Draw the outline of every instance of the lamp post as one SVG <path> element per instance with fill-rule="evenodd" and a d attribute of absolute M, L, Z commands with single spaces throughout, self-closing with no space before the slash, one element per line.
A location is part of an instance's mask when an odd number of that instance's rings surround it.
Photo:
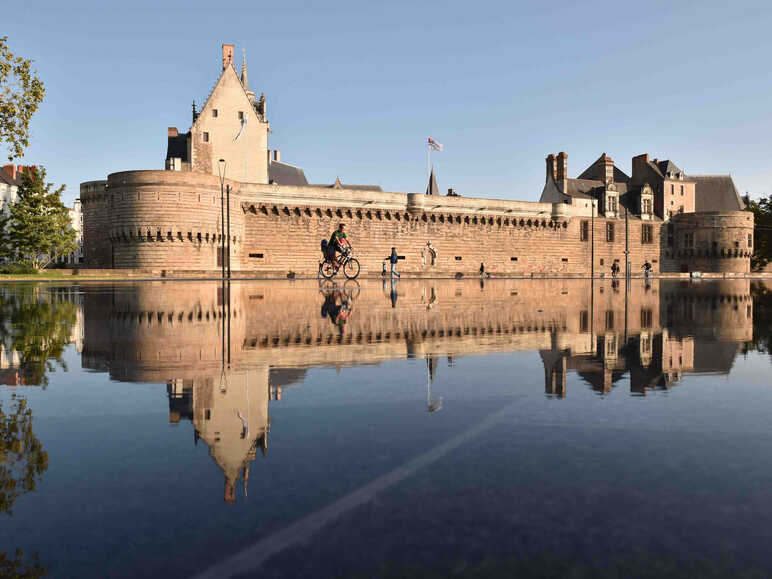
<path fill-rule="evenodd" d="M 223 159 L 219 159 L 218 164 L 218 173 L 220 178 L 221 190 L 221 246 L 220 250 L 221 262 L 221 268 L 222 278 L 225 278 L 225 225 L 224 189 L 224 183 L 226 168 L 226 161 Z"/>
<path fill-rule="evenodd" d="M 595 205 L 596 201 L 593 197 L 591 200 L 591 279 L 595 278 L 594 277 L 594 225 L 595 209 Z"/>
<path fill-rule="evenodd" d="M 227 226 L 226 224 L 227 238 L 227 279 L 230 280 L 231 278 L 231 246 L 230 223 L 230 185 L 226 185 L 226 218 Z"/>

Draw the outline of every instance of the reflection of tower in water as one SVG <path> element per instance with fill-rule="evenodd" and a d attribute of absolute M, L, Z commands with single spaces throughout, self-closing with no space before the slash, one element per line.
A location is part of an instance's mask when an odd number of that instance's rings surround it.
<path fill-rule="evenodd" d="M 437 370 L 437 357 L 433 356 L 425 357 L 427 369 L 427 397 L 426 401 L 427 407 L 427 411 L 430 413 L 436 412 L 442 409 L 442 397 L 437 397 L 439 396 L 432 397 L 431 390 L 431 384 L 433 383 Z"/>
<path fill-rule="evenodd" d="M 194 423 L 194 441 L 203 440 L 209 448 L 210 455 L 222 470 L 225 477 L 225 488 L 224 499 L 229 502 L 236 502 L 236 484 L 243 474 L 244 493 L 246 497 L 250 464 L 255 457 L 258 447 L 265 457 L 267 450 L 267 440 L 270 427 L 270 419 L 268 415 L 268 404 L 270 396 L 269 369 L 266 366 L 226 372 L 224 378 L 212 377 L 190 380 L 171 380 L 167 382 L 170 408 L 170 421 L 175 422 L 182 417 L 188 418 Z"/>

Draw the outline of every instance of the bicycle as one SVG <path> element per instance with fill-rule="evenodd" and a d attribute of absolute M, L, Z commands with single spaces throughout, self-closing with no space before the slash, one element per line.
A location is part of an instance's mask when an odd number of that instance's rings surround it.
<path fill-rule="evenodd" d="M 336 263 L 334 259 L 326 256 L 323 261 L 319 263 L 319 272 L 322 277 L 328 280 L 334 277 L 342 267 L 343 273 L 347 279 L 354 279 L 358 277 L 360 270 L 360 265 L 357 259 L 352 256 L 352 249 L 346 246 L 341 253 Z"/>

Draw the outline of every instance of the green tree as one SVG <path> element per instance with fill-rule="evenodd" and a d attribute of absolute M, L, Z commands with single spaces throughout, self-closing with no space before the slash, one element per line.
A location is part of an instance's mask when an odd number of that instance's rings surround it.
<path fill-rule="evenodd" d="M 71 341 L 72 330 L 77 318 L 77 305 L 63 298 L 53 289 L 43 290 L 43 286 L 33 285 L 17 286 L 13 293 L 0 297 L 0 319 L 7 320 L 8 324 L 0 324 L 0 339 L 19 355 L 19 370 L 23 383 L 46 386 L 48 382 L 47 373 L 53 370 L 56 363 L 66 369 L 62 357 L 65 348 Z"/>
<path fill-rule="evenodd" d="M 25 398 L 12 395 L 10 411 L 6 414 L 0 402 L 0 513 L 12 514 L 13 503 L 21 495 L 35 490 L 38 482 L 48 467 L 48 455 L 43 449 L 41 442 L 35 437 L 32 427 L 33 412 L 27 406 L 27 402 Z"/>
<path fill-rule="evenodd" d="M 772 195 L 765 197 L 761 197 L 758 201 L 750 199 L 749 196 L 745 196 L 746 209 L 754 214 L 754 250 L 751 259 L 751 269 L 756 270 L 763 269 L 772 259 Z"/>
<path fill-rule="evenodd" d="M 32 116 L 38 109 L 45 95 L 45 89 L 36 72 L 32 70 L 32 61 L 14 55 L 10 50 L 7 43 L 7 37 L 3 36 L 0 40 L 0 141 L 6 144 L 10 152 L 8 156 L 9 160 L 22 157 L 24 150 L 29 144 L 29 124 Z"/>
<path fill-rule="evenodd" d="M 16 202 L 9 205 L 9 215 L 0 220 L 0 251 L 6 257 L 32 266 L 37 270 L 42 269 L 60 256 L 72 252 L 77 248 L 76 235 L 71 223 L 68 210 L 61 200 L 61 194 L 65 186 L 53 190 L 54 184 L 45 182 L 46 172 L 42 166 L 22 173 L 22 182 L 18 189 L 18 198 Z"/>
<path fill-rule="evenodd" d="M 15 500 L 24 494 L 34 491 L 48 466 L 48 456 L 40 441 L 33 432 L 33 412 L 28 406 L 25 398 L 12 395 L 10 407 L 6 413 L 0 400 L 0 514 L 12 515 L 12 507 Z M 22 551 L 18 548 L 13 556 L 4 551 L 0 551 L 0 577 L 29 578 L 43 577 L 49 569 L 39 563 L 39 556 L 36 552 L 30 560 L 26 560 Z"/>

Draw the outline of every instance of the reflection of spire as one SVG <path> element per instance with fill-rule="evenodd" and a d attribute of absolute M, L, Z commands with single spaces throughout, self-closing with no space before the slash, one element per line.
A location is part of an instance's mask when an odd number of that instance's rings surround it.
<path fill-rule="evenodd" d="M 442 398 L 438 397 L 432 398 L 431 393 L 431 384 L 434 379 L 434 375 L 436 367 L 436 359 L 430 356 L 426 358 L 427 372 L 427 398 L 426 402 L 427 406 L 427 412 L 432 413 L 441 410 L 442 406 Z"/>

